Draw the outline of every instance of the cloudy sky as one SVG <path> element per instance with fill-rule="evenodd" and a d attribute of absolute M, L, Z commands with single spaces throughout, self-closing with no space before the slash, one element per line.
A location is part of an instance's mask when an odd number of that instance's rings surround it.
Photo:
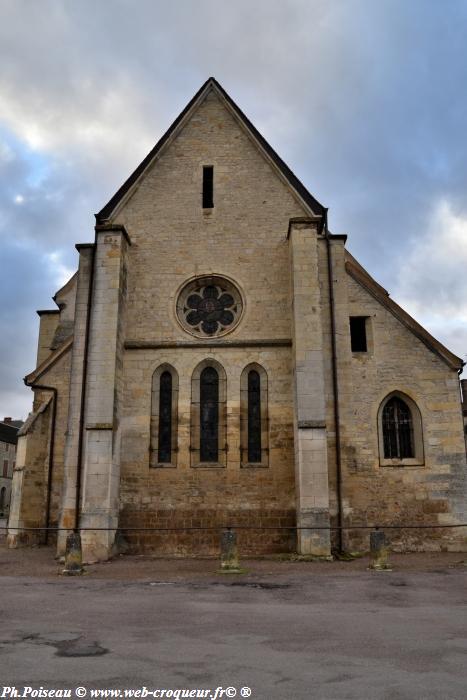
<path fill-rule="evenodd" d="M 330 209 L 330 227 L 334 233 L 348 233 L 348 248 L 409 312 L 460 357 L 467 358 L 467 0 L 234 0 L 38 0 L 0 0 L 0 356 L 0 416 L 25 417 L 30 409 L 31 391 L 23 386 L 22 377 L 34 368 L 39 308 L 53 308 L 52 295 L 73 272 L 78 260 L 73 243 L 93 240 L 94 215 L 141 160 L 205 80 L 213 74 L 315 196 Z"/>

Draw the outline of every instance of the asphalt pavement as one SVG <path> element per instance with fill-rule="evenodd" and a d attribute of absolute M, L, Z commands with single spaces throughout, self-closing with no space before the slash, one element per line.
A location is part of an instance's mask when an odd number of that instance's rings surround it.
<path fill-rule="evenodd" d="M 197 697 L 180 692 L 211 688 L 210 697 L 250 697 L 254 700 L 348 699 L 415 700 L 467 700 L 467 567 L 445 567 L 432 571 L 371 572 L 364 570 L 314 575 L 312 565 L 296 574 L 285 569 L 281 575 L 211 576 L 205 579 L 158 580 L 157 573 L 149 580 L 106 580 L 83 576 L 78 578 L 10 576 L 0 578 L 0 697 L 13 697 L 7 688 L 16 688 L 20 697 L 25 688 L 71 689 L 73 699 L 79 686 L 82 697 L 90 697 L 93 689 L 129 691 L 146 688 L 139 697 L 177 697 Z M 148 694 L 165 689 L 165 695 Z M 27 697 L 40 697 L 27 690 Z"/>

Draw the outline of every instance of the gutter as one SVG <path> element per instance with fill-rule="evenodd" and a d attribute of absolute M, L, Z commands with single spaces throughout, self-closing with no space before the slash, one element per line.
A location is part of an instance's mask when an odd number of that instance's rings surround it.
<path fill-rule="evenodd" d="M 83 454 L 83 444 L 84 420 L 86 393 L 88 363 L 91 308 L 94 288 L 95 266 L 97 239 L 97 233 L 96 231 L 94 244 L 92 248 L 92 253 L 90 269 L 90 275 L 87 304 L 86 326 L 85 330 L 84 353 L 82 384 L 80 411 L 78 441 L 78 448 L 76 474 L 75 516 L 74 528 L 74 532 L 77 533 L 79 528 L 82 474 L 81 466 Z"/>
<path fill-rule="evenodd" d="M 329 290 L 331 330 L 332 360 L 332 374 L 334 401 L 335 444 L 336 452 L 336 481 L 337 499 L 338 551 L 343 552 L 343 535 L 342 531 L 343 521 L 342 473 L 340 429 L 339 398 L 337 367 L 335 312 L 335 303 L 333 289 L 332 259 L 331 254 L 330 234 L 328 228 L 328 209 L 326 209 L 323 219 L 324 235 L 326 241 L 327 251 L 328 280 Z"/>

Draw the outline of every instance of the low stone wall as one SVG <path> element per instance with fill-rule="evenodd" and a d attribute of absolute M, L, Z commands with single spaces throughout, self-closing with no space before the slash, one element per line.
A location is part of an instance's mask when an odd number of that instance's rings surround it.
<path fill-rule="evenodd" d="M 296 527 L 296 511 L 278 510 L 250 511 L 217 511 L 213 510 L 181 511 L 159 511 L 147 512 L 124 510 L 120 515 L 119 530 L 130 552 L 151 552 L 167 556 L 219 556 L 220 531 L 226 526 L 249 527 L 253 528 Z M 254 529 L 236 529 L 238 548 L 241 556 L 247 556 L 292 552 L 296 551 L 296 535 L 294 530 Z M 179 528 L 219 528 L 211 530 L 198 530 L 147 532 L 125 531 L 125 527 L 132 528 L 142 527 Z"/>

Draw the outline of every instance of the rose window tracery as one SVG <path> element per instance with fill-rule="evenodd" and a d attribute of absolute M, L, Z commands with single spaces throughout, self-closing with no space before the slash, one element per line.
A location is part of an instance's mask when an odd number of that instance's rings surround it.
<path fill-rule="evenodd" d="M 203 277 L 191 282 L 181 291 L 177 304 L 177 315 L 184 328 L 195 335 L 202 337 L 211 337 L 221 335 L 228 332 L 234 328 L 240 319 L 243 306 L 240 293 L 230 281 L 219 277 Z"/>

